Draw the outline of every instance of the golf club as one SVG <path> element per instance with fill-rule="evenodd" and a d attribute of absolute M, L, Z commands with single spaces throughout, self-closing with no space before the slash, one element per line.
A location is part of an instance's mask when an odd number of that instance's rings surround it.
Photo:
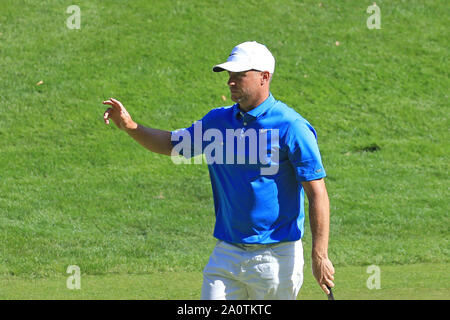
<path fill-rule="evenodd" d="M 328 285 L 327 288 L 328 289 L 330 293 L 328 295 L 327 293 L 328 300 L 335 300 L 332 290 Z"/>

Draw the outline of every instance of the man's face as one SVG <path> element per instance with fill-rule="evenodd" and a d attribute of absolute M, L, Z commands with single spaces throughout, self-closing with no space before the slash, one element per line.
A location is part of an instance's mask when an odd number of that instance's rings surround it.
<path fill-rule="evenodd" d="M 240 103 L 241 105 L 245 105 L 253 100 L 260 93 L 261 89 L 261 84 L 262 72 L 258 71 L 250 70 L 251 71 L 235 72 L 228 72 L 229 76 L 228 85 L 230 89 L 232 101 Z"/>

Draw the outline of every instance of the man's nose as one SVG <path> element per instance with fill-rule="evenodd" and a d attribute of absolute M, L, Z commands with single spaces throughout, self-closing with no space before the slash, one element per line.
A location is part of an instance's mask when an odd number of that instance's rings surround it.
<path fill-rule="evenodd" d="M 228 86 L 235 86 L 236 83 L 235 82 L 232 78 L 229 78 L 228 83 L 227 81 Z"/>

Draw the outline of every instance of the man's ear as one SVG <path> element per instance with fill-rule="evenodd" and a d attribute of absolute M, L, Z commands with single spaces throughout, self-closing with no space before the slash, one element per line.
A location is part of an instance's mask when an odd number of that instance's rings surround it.
<path fill-rule="evenodd" d="M 262 74 L 261 81 L 261 85 L 264 85 L 264 83 L 269 83 L 270 81 L 270 73 L 267 71 L 263 71 Z"/>

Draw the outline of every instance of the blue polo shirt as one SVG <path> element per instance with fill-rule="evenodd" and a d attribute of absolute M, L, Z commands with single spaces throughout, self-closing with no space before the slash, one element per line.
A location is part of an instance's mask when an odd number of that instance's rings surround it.
<path fill-rule="evenodd" d="M 264 102 L 248 112 L 241 111 L 238 104 L 227 107 L 215 108 L 188 128 L 172 131 L 171 138 L 175 150 L 186 158 L 203 154 L 207 161 L 212 187 L 216 219 L 214 236 L 218 239 L 232 243 L 264 244 L 299 240 L 304 232 L 304 192 L 301 182 L 324 178 L 326 174 L 322 164 L 315 131 L 311 124 L 295 111 L 282 102 L 277 100 L 271 94 Z"/>

